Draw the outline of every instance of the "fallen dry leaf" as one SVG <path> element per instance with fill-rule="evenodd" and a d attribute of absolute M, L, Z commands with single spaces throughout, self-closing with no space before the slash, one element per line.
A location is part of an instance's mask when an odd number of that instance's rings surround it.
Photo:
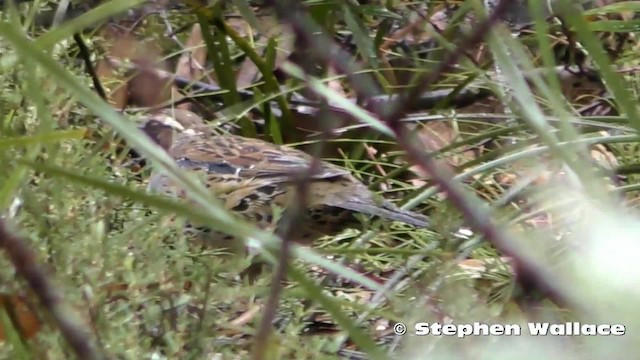
<path fill-rule="evenodd" d="M 14 327 L 24 339 L 29 339 L 35 336 L 40 330 L 42 326 L 42 322 L 39 317 L 33 306 L 27 301 L 27 297 L 9 294 L 0 294 L 0 305 L 9 317 Z M 6 340 L 4 325 L 0 322 L 0 341 Z"/>
<path fill-rule="evenodd" d="M 189 80 L 199 80 L 202 76 L 207 57 L 207 53 L 201 29 L 199 24 L 194 24 L 188 39 L 185 45 L 186 49 L 182 54 L 179 59 L 176 66 L 176 74 Z M 183 96 L 174 84 L 172 88 L 172 97 L 175 101 L 181 99 Z M 187 102 L 178 105 L 177 107 L 181 109 L 190 110 L 193 105 Z"/>

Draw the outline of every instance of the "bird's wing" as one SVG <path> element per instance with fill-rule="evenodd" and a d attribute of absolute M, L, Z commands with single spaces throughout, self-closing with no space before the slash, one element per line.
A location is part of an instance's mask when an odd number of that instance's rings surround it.
<path fill-rule="evenodd" d="M 301 151 L 284 146 L 280 146 L 259 140 L 234 136 L 201 136 L 191 135 L 175 142 L 171 150 L 171 154 L 182 168 L 205 170 L 211 174 L 268 180 L 274 182 L 289 182 L 295 174 L 306 171 L 311 164 L 312 160 L 311 156 Z M 348 171 L 332 164 L 325 162 L 321 162 L 312 177 L 314 179 L 323 179 L 347 175 Z"/>

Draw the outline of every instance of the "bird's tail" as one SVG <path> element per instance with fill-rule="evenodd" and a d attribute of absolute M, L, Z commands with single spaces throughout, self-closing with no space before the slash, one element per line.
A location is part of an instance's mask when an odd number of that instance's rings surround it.
<path fill-rule="evenodd" d="M 414 212 L 401 209 L 384 199 L 379 205 L 372 202 L 363 202 L 351 200 L 333 205 L 335 206 L 362 213 L 387 219 L 402 222 L 417 227 L 425 228 L 429 226 L 429 219 L 425 216 Z"/>

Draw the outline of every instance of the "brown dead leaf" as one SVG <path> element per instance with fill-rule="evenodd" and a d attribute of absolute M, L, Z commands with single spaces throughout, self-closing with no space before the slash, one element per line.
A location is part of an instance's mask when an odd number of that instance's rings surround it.
<path fill-rule="evenodd" d="M 274 24 L 266 28 L 268 29 L 263 41 L 266 45 L 267 39 L 276 38 L 277 42 L 276 51 L 273 69 L 277 69 L 286 61 L 293 51 L 295 38 L 294 34 L 289 26 L 284 24 Z M 236 81 L 238 88 L 244 88 L 253 84 L 257 79 L 259 75 L 259 70 L 255 64 L 248 58 L 246 58 L 239 68 Z M 273 20 L 269 18 L 264 19 L 260 18 L 266 24 Z"/>
<path fill-rule="evenodd" d="M 417 137 L 427 152 L 435 152 L 452 143 L 458 139 L 458 133 L 453 126 L 445 122 L 431 122 L 417 129 L 418 133 Z M 455 167 L 474 159 L 476 155 L 472 148 L 461 153 L 439 161 L 444 162 L 449 166 Z M 425 180 L 430 179 L 430 175 L 423 172 L 420 168 L 414 166 L 409 169 L 419 175 L 422 179 L 415 179 L 411 182 L 416 186 L 421 186 L 425 184 Z"/>
<path fill-rule="evenodd" d="M 29 339 L 33 337 L 38 333 L 42 326 L 42 323 L 38 315 L 35 310 L 27 300 L 26 297 L 22 296 L 7 294 L 0 294 L 0 304 L 9 317 L 14 327 L 24 339 Z M 0 323 L 0 341 L 4 341 L 6 339 L 5 330 L 2 323 Z"/>
<path fill-rule="evenodd" d="M 135 75 L 130 78 L 129 83 L 129 104 L 144 107 L 156 107 L 171 100 L 171 87 L 173 82 L 169 79 L 160 77 L 156 71 L 158 65 L 148 59 L 142 59 L 137 61 L 139 70 Z"/>
<path fill-rule="evenodd" d="M 259 70 L 250 58 L 247 57 L 242 63 L 239 68 L 237 75 L 236 82 L 238 88 L 244 88 L 249 86 L 254 83 L 258 76 Z"/>
<path fill-rule="evenodd" d="M 263 309 L 263 305 L 253 305 L 252 307 L 231 321 L 231 325 L 238 326 L 242 326 L 247 324 Z"/>
<path fill-rule="evenodd" d="M 124 109 L 128 102 L 128 95 L 129 91 L 127 83 L 117 69 L 110 62 L 103 59 L 98 61 L 96 68 L 96 73 L 107 93 L 108 101 L 117 109 Z M 101 35 L 106 41 L 108 47 L 106 56 L 121 60 L 128 59 L 131 54 L 131 49 L 134 45 L 134 41 L 131 36 L 114 27 L 108 26 L 102 30 Z"/>
<path fill-rule="evenodd" d="M 591 146 L 590 153 L 591 157 L 596 163 L 602 167 L 607 170 L 613 170 L 617 169 L 620 165 L 618 160 L 612 152 L 608 150 L 606 146 L 602 144 L 596 144 Z M 610 135 L 605 131 L 600 131 L 599 134 L 605 136 Z"/>
<path fill-rule="evenodd" d="M 143 42 L 130 33 L 115 27 L 108 26 L 103 29 L 102 33 L 108 48 L 104 58 L 98 62 L 96 70 L 98 77 L 107 91 L 108 101 L 118 109 L 123 109 L 128 105 L 134 104 L 145 107 L 153 107 L 169 100 L 171 96 L 170 89 L 172 83 L 170 79 L 159 77 L 157 71 L 164 64 L 158 64 L 156 60 L 160 58 L 161 51 L 158 45 L 152 41 Z M 137 71 L 133 73 L 123 70 L 115 66 L 113 60 L 122 63 L 132 62 L 136 65 Z"/>
<path fill-rule="evenodd" d="M 180 58 L 176 66 L 176 74 L 190 80 L 199 80 L 202 76 L 207 57 L 207 53 L 201 29 L 199 24 L 194 24 L 189 37 L 185 45 L 186 47 L 185 51 Z M 172 97 L 175 101 L 181 99 L 183 96 L 174 84 L 172 88 L 173 93 Z M 192 104 L 188 103 L 182 103 L 176 107 L 187 110 L 191 110 Z"/>

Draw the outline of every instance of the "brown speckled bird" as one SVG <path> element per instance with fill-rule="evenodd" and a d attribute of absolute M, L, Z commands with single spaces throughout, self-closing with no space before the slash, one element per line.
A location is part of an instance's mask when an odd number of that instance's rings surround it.
<path fill-rule="evenodd" d="M 203 174 L 205 186 L 211 189 L 227 208 L 264 229 L 274 229 L 274 206 L 285 209 L 295 195 L 293 175 L 307 169 L 313 158 L 304 152 L 285 146 L 280 146 L 260 140 L 231 135 L 215 135 L 196 114 L 183 110 L 172 110 L 170 116 L 165 113 L 154 115 L 141 128 L 146 134 L 169 153 L 181 168 Z M 303 221 L 295 230 L 292 239 L 307 244 L 322 236 L 336 234 L 348 227 L 357 227 L 361 223 L 354 215 L 358 213 L 402 222 L 418 227 L 426 227 L 429 221 L 425 216 L 401 209 L 384 199 L 375 195 L 362 183 L 346 170 L 330 163 L 322 161 L 308 183 L 307 210 Z M 150 179 L 149 188 L 154 191 L 180 197 L 185 196 L 169 178 L 157 172 Z M 215 242 L 233 239 L 222 233 L 208 232 L 206 237 Z"/>

